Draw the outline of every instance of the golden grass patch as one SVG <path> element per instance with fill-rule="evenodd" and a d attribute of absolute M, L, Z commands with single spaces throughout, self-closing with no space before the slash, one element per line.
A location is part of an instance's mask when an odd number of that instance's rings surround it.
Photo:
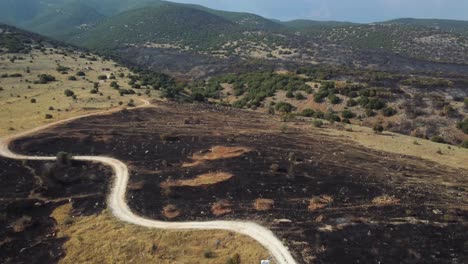
<path fill-rule="evenodd" d="M 212 185 L 229 180 L 233 177 L 233 174 L 225 172 L 217 172 L 213 173 L 209 173 L 200 175 L 193 179 L 180 180 L 168 181 L 162 183 L 159 185 L 163 188 L 174 187 L 178 186 L 195 187 L 203 186 Z"/>
<path fill-rule="evenodd" d="M 255 200 L 253 205 L 255 209 L 255 210 L 260 211 L 266 211 L 271 210 L 274 206 L 275 202 L 273 200 L 269 199 L 260 198 Z"/>
<path fill-rule="evenodd" d="M 322 196 L 315 197 L 310 200 L 309 203 L 308 210 L 313 212 L 314 211 L 328 207 L 333 201 L 333 198 L 330 196 L 326 195 L 322 195 Z"/>
<path fill-rule="evenodd" d="M 226 231 L 168 231 L 144 228 L 121 222 L 113 217 L 110 213 L 106 211 L 99 215 L 78 217 L 74 218 L 72 223 L 64 224 L 69 217 L 71 206 L 68 204 L 56 209 L 51 216 L 57 220 L 59 231 L 57 236 L 70 238 L 64 243 L 65 257 L 59 261 L 63 264 L 92 263 L 112 264 L 117 263 L 138 263 L 179 264 L 199 263 L 214 264 L 225 263 L 229 257 L 237 253 L 240 255 L 242 263 L 256 263 L 270 255 L 261 245 L 250 238 Z M 209 259 L 204 258 L 203 253 L 209 250 L 214 253 L 214 257 Z"/>
<path fill-rule="evenodd" d="M 232 158 L 241 156 L 246 153 L 253 151 L 249 148 L 245 147 L 230 147 L 220 146 L 216 146 L 205 152 L 196 154 L 190 158 L 195 162 L 188 163 L 184 163 L 181 167 L 192 167 L 197 166 L 206 161 L 210 161 L 215 160 Z"/>
<path fill-rule="evenodd" d="M 387 195 L 383 195 L 381 196 L 375 197 L 372 201 L 373 204 L 380 205 L 391 205 L 398 204 L 400 201 L 401 200 L 394 197 Z"/>
<path fill-rule="evenodd" d="M 221 200 L 217 202 L 213 204 L 213 205 L 211 208 L 212 213 L 216 216 L 222 216 L 228 214 L 232 212 L 232 207 L 231 209 L 232 204 L 229 201 L 225 200 Z"/>

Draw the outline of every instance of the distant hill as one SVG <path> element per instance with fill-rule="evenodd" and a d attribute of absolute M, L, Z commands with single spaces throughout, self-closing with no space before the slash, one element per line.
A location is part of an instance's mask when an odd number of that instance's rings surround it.
<path fill-rule="evenodd" d="M 433 28 L 443 31 L 452 33 L 456 33 L 468 36 L 468 21 L 456 20 L 434 19 L 424 19 L 404 18 L 392 20 L 386 21 L 381 24 L 399 24 L 406 25 L 421 26 Z"/>
<path fill-rule="evenodd" d="M 139 45 L 147 43 L 170 44 L 181 46 L 189 45 L 195 47 L 202 45 L 209 46 L 210 43 L 219 41 L 221 35 L 229 35 L 239 33 L 239 27 L 233 22 L 216 15 L 196 9 L 186 7 L 181 5 L 164 4 L 157 7 L 151 7 L 128 11 L 104 20 L 95 27 L 70 39 L 72 43 L 96 49 L 106 49 L 120 47 L 127 45 Z"/>
<path fill-rule="evenodd" d="M 268 19 L 255 14 L 248 13 L 242 12 L 231 12 L 212 9 L 203 6 L 197 5 L 191 5 L 181 4 L 181 5 L 192 8 L 201 10 L 222 17 L 239 25 L 249 30 L 275 30 L 284 29 L 285 26 L 273 20 Z"/>
<path fill-rule="evenodd" d="M 50 9 L 37 17 L 22 25 L 24 28 L 51 37 L 59 39 L 66 39 L 73 35 L 78 34 L 79 31 L 92 26 L 96 23 L 106 17 L 94 9 L 82 3 L 76 2 L 71 3 L 67 3 L 59 7 Z"/>
<path fill-rule="evenodd" d="M 284 22 L 280 22 L 284 25 L 290 28 L 292 28 L 302 30 L 307 29 L 311 27 L 332 27 L 341 26 L 352 25 L 356 25 L 357 23 L 348 22 L 334 21 L 321 21 L 311 20 L 299 19 L 297 20 L 293 20 Z"/>

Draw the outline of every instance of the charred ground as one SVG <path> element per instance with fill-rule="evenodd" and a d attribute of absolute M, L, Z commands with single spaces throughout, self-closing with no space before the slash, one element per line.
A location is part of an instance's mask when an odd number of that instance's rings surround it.
<path fill-rule="evenodd" d="M 0 161 L 0 173 L 2 181 L 0 188 L 0 205 L 1 211 L 0 226 L 0 263 L 57 263 L 64 255 L 63 245 L 67 240 L 67 238 L 57 236 L 57 222 L 50 216 L 57 207 L 70 203 L 72 207 L 72 214 L 68 221 L 73 222 L 73 217 L 94 214 L 100 212 L 105 208 L 106 195 L 111 173 L 110 169 L 97 164 L 79 162 L 75 161 L 67 165 L 59 165 L 54 162 L 29 161 L 25 162 L 2 159 Z"/>
<path fill-rule="evenodd" d="M 174 221 L 224 219 L 236 219 L 257 221 L 270 228 L 289 246 L 300 263 L 360 263 L 378 262 L 391 263 L 464 263 L 467 247 L 466 222 L 467 184 L 465 171 L 415 158 L 374 151 L 320 133 L 319 128 L 311 128 L 303 123 L 281 123 L 266 115 L 245 111 L 202 105 L 161 103 L 155 108 L 126 111 L 108 116 L 105 123 L 98 117 L 85 118 L 15 142 L 13 148 L 20 153 L 52 155 L 60 151 L 90 155 L 111 155 L 126 162 L 132 171 L 127 195 L 130 207 L 139 214 L 153 218 Z M 235 155 L 225 155 L 235 147 L 245 151 L 232 150 Z"/>

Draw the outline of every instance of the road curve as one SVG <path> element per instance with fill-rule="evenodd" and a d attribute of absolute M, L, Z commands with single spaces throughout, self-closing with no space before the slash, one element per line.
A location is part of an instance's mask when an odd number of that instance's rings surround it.
<path fill-rule="evenodd" d="M 113 158 L 101 156 L 74 156 L 75 160 L 96 162 L 100 162 L 113 168 L 115 175 L 112 188 L 108 198 L 108 205 L 115 217 L 122 221 L 141 226 L 152 228 L 171 230 L 224 230 L 231 231 L 251 237 L 257 241 L 268 250 L 276 262 L 280 264 L 297 264 L 289 251 L 275 235 L 270 230 L 255 223 L 240 221 L 217 221 L 195 222 L 167 222 L 148 219 L 134 214 L 130 209 L 126 201 L 126 194 L 129 177 L 129 170 L 125 163 Z M 85 117 L 108 114 L 119 111 L 114 109 L 92 114 L 88 114 L 59 121 L 32 129 L 12 136 L 8 136 L 0 139 L 0 156 L 7 158 L 19 160 L 55 160 L 55 157 L 28 156 L 14 153 L 9 149 L 10 142 L 24 136 L 32 134 L 45 129 Z M 146 100 L 140 99 L 144 104 L 135 108 L 149 107 L 150 103 Z"/>

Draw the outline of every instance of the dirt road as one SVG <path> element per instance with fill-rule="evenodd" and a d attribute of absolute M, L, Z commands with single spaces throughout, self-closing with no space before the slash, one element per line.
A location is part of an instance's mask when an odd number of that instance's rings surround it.
<path fill-rule="evenodd" d="M 100 156 L 75 156 L 74 160 L 99 162 L 112 167 L 115 174 L 115 179 L 110 193 L 108 199 L 108 206 L 116 217 L 121 220 L 129 223 L 150 228 L 174 230 L 224 230 L 236 232 L 253 238 L 266 248 L 272 255 L 277 264 L 297 264 L 289 251 L 275 235 L 269 230 L 255 223 L 239 221 L 218 221 L 196 222 L 179 222 L 173 223 L 147 219 L 134 214 L 130 209 L 126 201 L 126 194 L 129 177 L 129 171 L 125 163 L 113 158 Z M 21 137 L 55 126 L 85 117 L 107 114 L 118 111 L 114 109 L 99 113 L 89 114 L 60 121 L 39 127 L 16 135 L 10 136 L 0 139 L 0 156 L 12 159 L 21 160 L 55 160 L 55 157 L 26 156 L 14 153 L 9 149 L 10 142 Z M 144 104 L 136 108 L 148 107 L 151 104 L 146 100 L 141 99 Z"/>

